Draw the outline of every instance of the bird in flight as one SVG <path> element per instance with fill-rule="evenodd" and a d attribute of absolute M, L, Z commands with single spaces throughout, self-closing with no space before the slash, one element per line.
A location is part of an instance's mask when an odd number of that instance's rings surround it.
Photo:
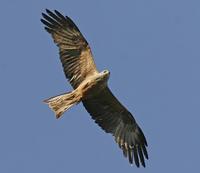
<path fill-rule="evenodd" d="M 116 142 L 122 150 L 124 156 L 128 158 L 130 164 L 133 164 L 133 159 L 137 167 L 141 165 L 145 167 L 145 158 L 148 159 L 148 154 L 146 149 L 147 145 L 147 142 L 141 129 L 132 115 L 118 100 L 112 93 L 107 84 L 110 74 L 109 70 L 98 71 L 95 65 L 92 53 L 88 43 L 72 20 L 67 16 L 65 16 L 56 10 L 53 12 L 47 9 L 46 8 L 46 13 L 42 13 L 43 18 L 40 20 L 45 26 L 45 30 L 50 33 L 59 50 L 60 59 L 62 64 L 65 75 L 74 90 L 45 100 L 43 101 L 54 111 L 56 118 L 60 118 L 63 114 L 66 111 L 72 106 L 82 102 L 84 107 L 94 120 L 105 132 L 113 135 Z"/>

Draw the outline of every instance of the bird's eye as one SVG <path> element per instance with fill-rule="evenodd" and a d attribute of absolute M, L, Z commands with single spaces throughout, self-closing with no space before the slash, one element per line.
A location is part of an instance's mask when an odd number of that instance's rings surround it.
<path fill-rule="evenodd" d="M 104 70 L 104 74 L 105 73 L 108 71 Z"/>

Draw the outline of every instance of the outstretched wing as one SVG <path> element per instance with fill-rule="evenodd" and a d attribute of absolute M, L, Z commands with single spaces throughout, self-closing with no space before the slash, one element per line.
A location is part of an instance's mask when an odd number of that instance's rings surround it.
<path fill-rule="evenodd" d="M 54 13 L 48 10 L 46 10 L 47 14 L 42 13 L 42 15 L 44 19 L 41 19 L 41 21 L 45 26 L 46 31 L 50 33 L 52 36 L 55 42 L 59 48 L 60 57 L 64 71 L 65 74 L 74 89 L 78 87 L 78 86 L 83 80 L 89 76 L 95 74 L 93 73 L 97 73 L 97 71 L 92 55 L 91 50 L 87 42 L 81 33 L 78 28 L 69 17 L 65 17 L 57 11 L 55 9 Z"/>
<path fill-rule="evenodd" d="M 132 164 L 133 162 L 133 156 L 137 167 L 139 167 L 140 163 L 145 167 L 145 158 L 148 159 L 148 154 L 146 149 L 147 143 L 144 135 L 142 131 L 131 114 L 116 98 L 109 89 L 107 86 L 99 95 L 95 95 L 93 98 L 86 100 L 83 101 L 83 104 L 92 117 L 95 121 L 105 132 L 110 133 L 114 136 L 116 141 L 119 145 L 119 146 L 123 151 L 124 156 L 128 158 L 130 163 Z"/>

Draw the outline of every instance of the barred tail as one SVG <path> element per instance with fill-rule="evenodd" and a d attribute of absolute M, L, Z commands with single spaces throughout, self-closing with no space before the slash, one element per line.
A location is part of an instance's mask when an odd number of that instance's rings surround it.
<path fill-rule="evenodd" d="M 63 94 L 53 97 L 50 98 L 46 100 L 43 101 L 48 104 L 49 107 L 53 110 L 56 115 L 56 118 L 60 118 L 64 112 L 74 105 L 79 103 L 81 101 L 81 97 L 77 92 L 73 91 L 68 93 Z"/>

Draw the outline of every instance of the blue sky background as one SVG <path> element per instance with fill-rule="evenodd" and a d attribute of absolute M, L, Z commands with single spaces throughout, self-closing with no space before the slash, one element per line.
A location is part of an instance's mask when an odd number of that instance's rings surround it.
<path fill-rule="evenodd" d="M 109 0 L 96 1 L 92 0 L 29 1 L 25 0 L 0 0 L 0 19 L 1 23 L 0 32 L 0 103 L 1 107 L 0 122 L 0 173 L 32 173 L 93 172 L 97 173 L 108 172 L 146 172 L 151 173 L 160 172 L 164 173 L 173 172 L 199 172 L 200 136 L 199 138 L 200 105 L 200 0 L 170 0 L 166 1 L 160 0 L 127 0 L 123 1 Z M 139 169 L 134 166 L 130 166 L 111 136 L 103 132 L 92 120 L 81 104 L 69 110 L 62 119 L 56 120 L 53 113 L 41 100 L 68 91 L 72 89 L 64 76 L 58 56 L 58 50 L 40 22 L 41 14 L 46 8 L 56 9 L 73 19 L 90 44 L 99 70 L 107 69 L 111 71 L 109 86 L 118 98 L 133 114 L 145 133 L 149 145 L 148 150 L 150 159 L 146 163 L 148 167 Z"/>

